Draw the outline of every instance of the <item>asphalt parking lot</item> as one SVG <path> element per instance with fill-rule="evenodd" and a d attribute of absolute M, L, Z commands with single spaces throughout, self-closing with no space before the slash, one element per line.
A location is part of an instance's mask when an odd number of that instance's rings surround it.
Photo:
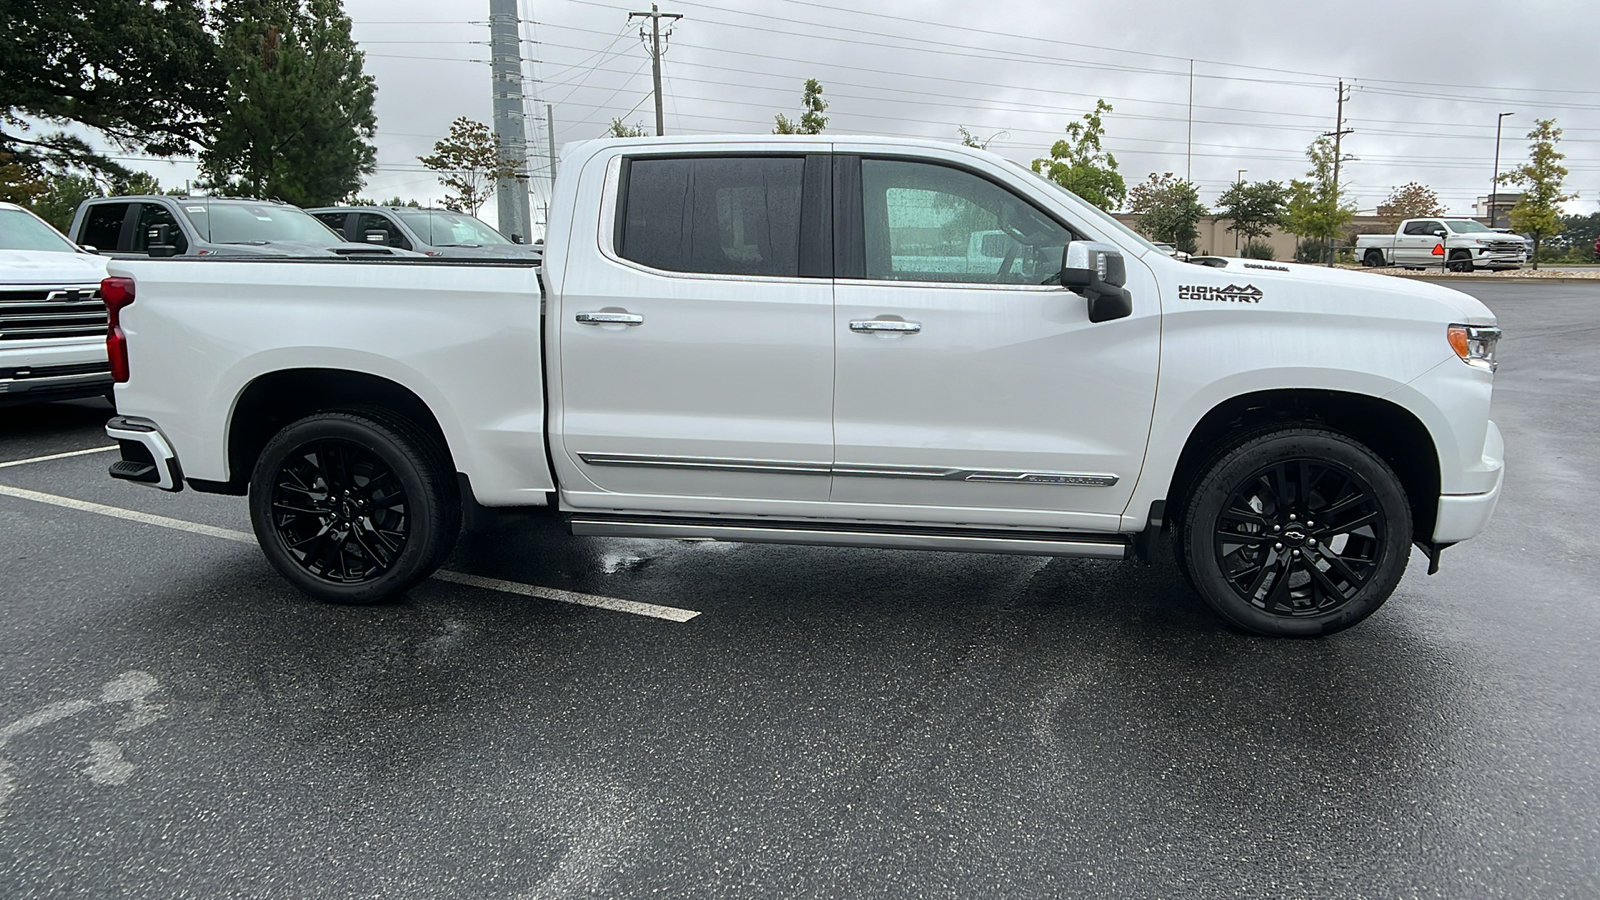
<path fill-rule="evenodd" d="M 1470 284 L 1506 328 L 1493 413 L 1507 437 L 1506 494 L 1486 535 L 1448 551 L 1433 578 L 1418 553 L 1388 606 L 1356 629 L 1309 643 L 1243 637 L 1215 621 L 1172 568 L 1018 557 L 577 539 L 539 520 L 464 538 L 447 568 L 482 579 L 430 580 L 397 606 L 323 607 L 289 589 L 252 544 L 243 500 L 188 493 L 169 495 L 107 480 L 105 452 L 0 467 L 0 897 L 578 897 L 585 896 L 960 897 L 1600 897 L 1600 568 L 1592 539 L 1600 468 L 1600 286 Z M 0 464 L 104 447 L 104 403 L 0 410 Z"/>

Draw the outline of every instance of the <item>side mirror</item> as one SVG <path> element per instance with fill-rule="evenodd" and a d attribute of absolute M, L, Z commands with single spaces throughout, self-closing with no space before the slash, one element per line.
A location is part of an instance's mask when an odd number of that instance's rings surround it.
<path fill-rule="evenodd" d="M 1435 229 L 1430 233 L 1436 237 L 1443 238 L 1447 236 L 1447 230 L 1440 228 L 1439 229 Z"/>
<path fill-rule="evenodd" d="M 1112 245 L 1100 242 L 1072 241 L 1064 247 L 1060 284 L 1086 297 L 1089 321 L 1096 323 L 1127 317 L 1132 313 L 1132 298 L 1123 286 L 1126 280 L 1126 267 L 1121 251 Z"/>
<path fill-rule="evenodd" d="M 177 248 L 172 242 L 172 226 L 164 224 L 154 226 L 148 233 L 147 256 L 154 258 L 164 258 L 176 256 L 178 252 Z"/>
<path fill-rule="evenodd" d="M 96 246 L 87 244 L 80 244 L 79 247 L 83 252 L 96 255 L 100 255 L 100 252 Z"/>
<path fill-rule="evenodd" d="M 513 233 L 510 237 L 510 240 L 515 244 L 524 244 L 525 240 L 522 235 Z"/>
<path fill-rule="evenodd" d="M 365 241 L 369 243 L 386 244 L 388 240 L 388 232 L 381 230 L 367 230 L 364 235 Z"/>

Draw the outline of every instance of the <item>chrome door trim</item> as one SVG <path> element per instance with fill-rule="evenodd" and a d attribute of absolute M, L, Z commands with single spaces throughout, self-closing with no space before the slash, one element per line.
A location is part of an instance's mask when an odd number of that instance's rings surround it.
<path fill-rule="evenodd" d="M 578 457 L 587 465 L 604 466 L 691 468 L 709 470 L 859 477 L 903 478 L 988 483 L 1063 486 L 1110 487 L 1118 483 L 1120 476 L 1113 474 L 1090 474 L 1043 471 L 978 470 L 931 466 L 890 466 L 774 460 L 758 460 L 706 457 L 595 453 L 579 452 Z"/>
<path fill-rule="evenodd" d="M 754 472 L 812 475 L 831 475 L 830 463 L 795 461 L 735 459 L 726 458 L 629 454 L 589 453 L 579 452 L 578 457 L 587 465 L 602 466 L 689 468 L 708 470 Z"/>

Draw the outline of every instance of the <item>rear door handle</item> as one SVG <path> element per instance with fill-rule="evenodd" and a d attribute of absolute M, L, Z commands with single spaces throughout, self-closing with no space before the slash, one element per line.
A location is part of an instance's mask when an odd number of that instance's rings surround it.
<path fill-rule="evenodd" d="M 885 319 L 873 319 L 871 320 L 851 320 L 850 325 L 850 331 L 858 333 L 867 333 L 884 332 L 891 333 L 912 334 L 920 332 L 922 326 L 919 322 Z"/>
<path fill-rule="evenodd" d="M 575 315 L 575 319 L 579 324 L 596 325 L 624 325 L 633 326 L 642 324 L 645 318 L 641 315 L 623 312 L 580 312 Z"/>

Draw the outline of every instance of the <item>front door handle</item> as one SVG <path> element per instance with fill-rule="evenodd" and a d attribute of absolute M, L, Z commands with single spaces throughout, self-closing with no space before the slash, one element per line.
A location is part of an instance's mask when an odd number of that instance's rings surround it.
<path fill-rule="evenodd" d="M 579 324 L 596 325 L 621 325 L 634 326 L 642 324 L 645 318 L 641 315 L 623 312 L 580 312 L 575 315 L 575 319 Z"/>
<path fill-rule="evenodd" d="M 905 334 L 912 334 L 920 332 L 922 325 L 917 322 L 887 319 L 873 319 L 871 320 L 851 320 L 850 325 L 850 331 L 858 333 L 876 333 L 881 332 Z"/>

